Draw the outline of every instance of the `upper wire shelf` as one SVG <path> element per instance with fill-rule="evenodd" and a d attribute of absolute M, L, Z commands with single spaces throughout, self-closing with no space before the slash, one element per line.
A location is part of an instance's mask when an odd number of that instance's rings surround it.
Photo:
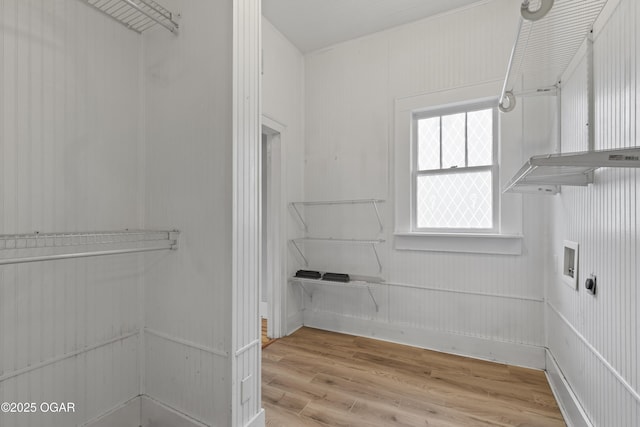
<path fill-rule="evenodd" d="M 504 192 L 509 192 L 556 194 L 560 191 L 560 185 L 585 186 L 592 182 L 591 172 L 601 167 L 640 168 L 640 147 L 582 152 L 543 155 L 531 157 L 515 175 L 513 179 L 505 186 Z"/>
<path fill-rule="evenodd" d="M 522 15 L 519 19 L 517 37 L 513 46 L 500 98 L 501 110 L 505 112 L 513 110 L 515 103 L 514 95 L 554 94 L 560 79 L 592 29 L 607 0 L 524 0 L 522 6 Z"/>
<path fill-rule="evenodd" d="M 176 20 L 176 15 L 153 0 L 80 0 L 112 18 L 126 27 L 136 32 L 141 33 L 158 25 L 162 26 L 171 32 L 177 34 L 179 26 Z"/>
<path fill-rule="evenodd" d="M 179 230 L 123 230 L 121 231 L 86 232 L 54 233 L 42 233 L 38 232 L 27 234 L 0 235 L 0 253 L 9 253 L 9 256 L 0 258 L 0 265 L 98 256 L 165 250 L 174 250 L 178 249 Z M 91 247 L 91 250 L 71 252 L 68 250 L 80 247 Z M 30 255 L 17 257 L 13 256 L 17 253 L 21 254 L 26 250 Z M 102 246 L 106 250 L 94 250 Z"/>

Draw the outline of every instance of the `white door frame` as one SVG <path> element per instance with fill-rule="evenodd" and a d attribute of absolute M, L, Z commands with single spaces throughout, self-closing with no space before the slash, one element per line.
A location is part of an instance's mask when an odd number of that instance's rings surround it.
<path fill-rule="evenodd" d="M 267 273 L 271 279 L 270 295 L 268 297 L 268 312 L 267 335 L 272 338 L 279 338 L 286 335 L 286 299 L 287 267 L 286 263 L 287 221 L 287 201 L 285 171 L 285 151 L 283 147 L 286 133 L 286 126 L 270 117 L 262 115 L 262 133 L 267 134 L 267 142 L 271 150 L 271 163 L 268 171 L 267 204 L 268 216 L 271 220 L 267 224 Z"/>

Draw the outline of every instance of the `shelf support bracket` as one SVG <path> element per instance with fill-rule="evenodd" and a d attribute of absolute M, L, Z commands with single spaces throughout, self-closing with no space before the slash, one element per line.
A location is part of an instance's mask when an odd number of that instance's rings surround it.
<path fill-rule="evenodd" d="M 298 252 L 299 254 L 302 258 L 304 260 L 305 266 L 308 266 L 309 264 L 307 259 L 304 255 L 297 243 L 296 244 L 295 240 L 291 240 L 291 242 Z"/>
<path fill-rule="evenodd" d="M 373 303 L 374 303 L 376 312 L 379 312 L 379 306 L 369 286 L 366 287 L 366 288 L 371 298 Z"/>
<path fill-rule="evenodd" d="M 309 292 L 302 281 L 298 281 L 298 282 L 301 287 L 303 291 L 303 293 L 307 294 L 312 301 L 313 295 L 313 294 Z"/>
<path fill-rule="evenodd" d="M 382 272 L 382 265 L 380 260 L 379 255 L 375 246 L 375 243 L 372 243 L 371 246 L 376 258 L 379 268 L 379 272 Z"/>
<path fill-rule="evenodd" d="M 380 215 L 376 200 L 373 200 L 372 202 L 375 212 L 379 224 L 380 230 L 381 233 L 383 230 L 383 224 Z"/>
<path fill-rule="evenodd" d="M 296 213 L 299 220 L 302 224 L 304 226 L 304 230 L 307 231 L 308 231 L 308 226 L 304 220 L 300 212 L 299 211 L 295 202 L 292 202 L 291 205 Z"/>

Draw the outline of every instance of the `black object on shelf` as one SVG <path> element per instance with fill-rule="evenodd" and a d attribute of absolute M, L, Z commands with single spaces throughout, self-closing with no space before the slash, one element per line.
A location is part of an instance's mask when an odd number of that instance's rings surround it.
<path fill-rule="evenodd" d="M 350 278 L 348 274 L 334 273 L 327 272 L 322 276 L 322 280 L 331 281 L 341 282 L 345 282 L 345 283 L 350 281 Z"/>
<path fill-rule="evenodd" d="M 319 271 L 303 270 L 298 270 L 295 275 L 295 277 L 311 279 L 319 279 L 321 278 L 321 274 Z"/>

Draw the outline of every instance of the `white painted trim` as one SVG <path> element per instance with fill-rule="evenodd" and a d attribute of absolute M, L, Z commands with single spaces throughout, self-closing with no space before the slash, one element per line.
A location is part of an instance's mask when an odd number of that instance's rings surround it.
<path fill-rule="evenodd" d="M 570 329 L 583 343 L 593 355 L 597 357 L 600 361 L 618 381 L 631 395 L 636 401 L 640 403 L 640 395 L 604 357 L 599 352 L 569 321 L 568 319 L 557 310 L 553 304 L 547 301 L 547 304 L 551 309 Z"/>
<path fill-rule="evenodd" d="M 272 217 L 278 219 L 277 223 L 272 224 L 274 228 L 273 237 L 273 252 L 277 254 L 278 258 L 274 260 L 274 267 L 272 273 L 272 279 L 271 294 L 268 299 L 269 305 L 267 330 L 269 337 L 279 338 L 287 334 L 287 326 L 284 321 L 286 317 L 286 305 L 287 261 L 287 224 L 288 200 L 286 174 L 287 169 L 285 145 L 288 137 L 287 126 L 278 120 L 263 114 L 262 119 L 262 130 L 269 129 L 275 136 L 271 139 L 272 157 L 271 194 L 275 196 L 274 203 L 270 205 Z"/>
<path fill-rule="evenodd" d="M 449 252 L 476 253 L 502 255 L 521 255 L 523 235 L 489 234 L 422 233 L 400 232 L 396 232 L 394 236 L 395 249 L 402 250 Z"/>
<path fill-rule="evenodd" d="M 147 204 L 147 181 L 146 177 L 147 167 L 146 157 L 147 153 L 147 97 L 146 78 L 147 70 L 145 62 L 145 55 L 140 54 L 138 66 L 139 102 L 138 157 L 139 161 L 138 182 L 138 192 L 139 196 L 138 205 L 138 209 L 139 215 L 138 219 L 141 229 L 145 229 L 147 214 L 146 208 Z M 147 275 L 143 274 L 139 274 L 137 278 L 138 312 L 138 354 L 137 356 L 139 365 L 138 380 L 138 394 L 143 395 L 146 391 L 146 384 L 145 380 L 146 370 L 146 351 L 145 336 L 143 332 L 146 322 L 146 281 Z M 139 271 L 144 272 L 147 259 L 146 255 L 137 257 L 138 263 Z M 145 37 L 139 37 L 139 52 L 145 52 Z"/>
<path fill-rule="evenodd" d="M 139 334 L 140 332 L 136 331 L 116 337 L 107 340 L 93 345 L 84 347 L 81 349 L 59 356 L 47 360 L 15 371 L 9 372 L 1 376 L 0 377 L 0 383 L 8 379 L 33 371 L 75 356 L 106 346 L 110 344 L 128 339 Z"/>
<path fill-rule="evenodd" d="M 267 127 L 278 133 L 282 134 L 287 128 L 287 126 L 281 122 L 274 118 L 269 116 L 266 114 L 262 114 L 262 125 Z"/>
<path fill-rule="evenodd" d="M 333 313 L 323 314 L 307 310 L 304 314 L 304 322 L 305 326 L 403 344 L 458 355 L 542 370 L 545 368 L 545 347 L 512 342 L 500 341 L 465 335 L 414 327 L 406 325 L 385 323 L 371 320 L 353 318 Z"/>
<path fill-rule="evenodd" d="M 407 284 L 388 282 L 384 282 L 382 283 L 376 283 L 376 285 L 386 285 L 394 287 L 400 287 L 416 289 L 428 291 L 452 293 L 487 297 L 509 299 L 527 301 L 542 303 L 545 301 L 540 298 L 502 294 L 481 292 L 464 290 L 441 288 L 431 286 L 427 286 Z"/>
<path fill-rule="evenodd" d="M 144 331 L 149 334 L 163 339 L 172 342 L 203 351 L 217 356 L 226 358 L 229 356 L 228 352 L 201 345 L 196 343 L 175 337 L 169 335 L 149 328 L 145 328 Z"/>
<path fill-rule="evenodd" d="M 489 99 L 496 99 L 502 86 L 503 80 L 492 80 L 474 84 L 414 95 L 396 99 L 394 104 L 393 143 L 390 152 L 391 164 L 390 173 L 394 203 L 394 228 L 396 235 L 400 235 L 412 233 L 411 222 L 412 209 L 411 138 L 411 124 L 414 113 L 435 108 L 449 107 Z M 517 114 L 500 115 L 498 122 L 499 130 L 499 168 L 497 189 L 511 177 L 504 174 L 505 170 L 517 169 L 521 159 L 521 151 L 518 144 L 514 144 L 521 136 L 521 117 Z M 500 234 L 510 236 L 522 234 L 522 198 L 518 195 L 500 194 L 498 206 Z M 522 244 L 517 242 L 511 242 L 514 246 L 507 252 L 517 252 L 517 246 Z M 417 245 L 406 238 L 400 245 Z M 473 251 L 482 253 L 480 244 Z M 420 250 L 415 246 L 407 249 Z M 451 246 L 449 251 L 454 251 Z"/>
<path fill-rule="evenodd" d="M 231 232 L 231 295 L 230 350 L 232 355 L 247 343 L 260 338 L 260 321 L 259 317 L 261 256 L 261 176 L 262 172 L 261 151 L 261 84 L 260 69 L 262 48 L 261 43 L 261 2 L 252 0 L 233 0 L 232 63 L 232 171 L 231 208 L 232 217 Z M 230 359 L 230 377 L 226 378 L 226 383 L 230 385 L 230 425 L 234 427 L 243 426 L 261 410 L 261 347 L 257 345 Z M 255 378 L 247 384 L 246 379 L 251 377 Z M 251 396 L 247 401 L 243 396 Z"/>
<path fill-rule="evenodd" d="M 558 403 L 566 424 L 570 427 L 592 427 L 592 423 L 590 422 L 579 401 L 569 384 L 557 363 L 551 351 L 547 348 L 546 353 L 546 370 L 545 374 L 555 398 Z"/>
<path fill-rule="evenodd" d="M 248 350 L 257 345 L 261 342 L 261 339 L 257 339 L 255 340 L 254 340 L 242 347 L 235 352 L 235 356 L 237 357 L 239 356 Z"/>
<path fill-rule="evenodd" d="M 187 415 L 149 396 L 145 395 L 141 397 L 140 427 L 211 427 L 202 421 Z"/>
<path fill-rule="evenodd" d="M 264 427 L 266 422 L 266 416 L 264 408 L 261 408 L 259 413 L 255 415 L 253 419 L 247 423 L 247 427 Z"/>
<path fill-rule="evenodd" d="M 140 422 L 141 408 L 140 395 L 133 398 L 118 405 L 106 412 L 80 425 L 80 427 L 111 427 L 115 426 L 122 427 L 140 427 Z"/>

